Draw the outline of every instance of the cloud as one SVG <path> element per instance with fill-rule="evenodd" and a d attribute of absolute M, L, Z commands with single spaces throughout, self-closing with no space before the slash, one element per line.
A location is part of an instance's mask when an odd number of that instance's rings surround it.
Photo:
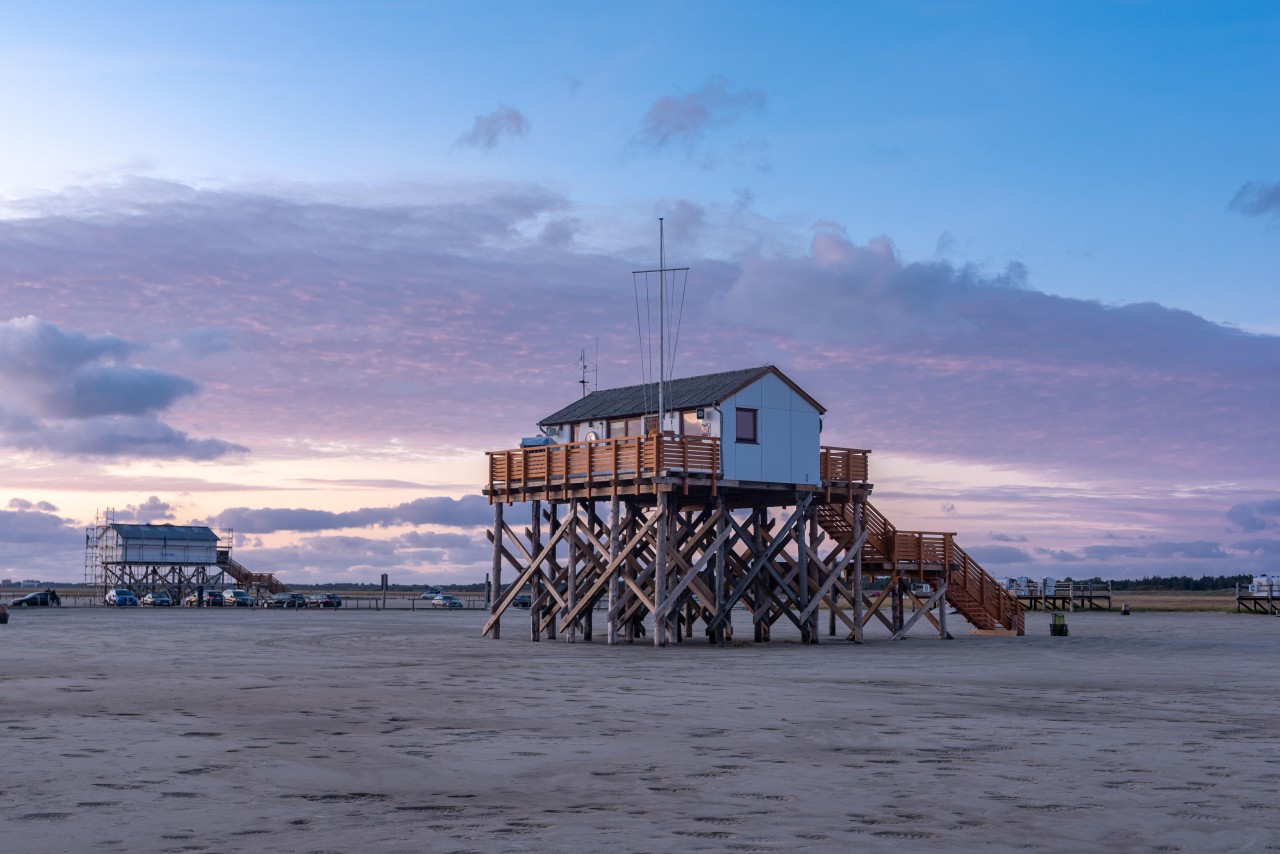
<path fill-rule="evenodd" d="M 14 448 L 86 456 L 212 459 L 246 449 L 220 440 L 195 440 L 155 417 L 198 390 L 196 382 L 172 373 L 123 363 L 143 347 L 110 334 L 90 335 L 77 331 L 66 331 L 38 317 L 26 316 L 0 322 L 0 391 L 0 444 Z"/>
<path fill-rule="evenodd" d="M 471 128 L 460 136 L 457 141 L 459 145 L 476 148 L 487 152 L 495 148 L 505 139 L 520 139 L 527 135 L 530 125 L 526 117 L 518 109 L 500 104 L 493 112 L 476 117 Z"/>
<path fill-rule="evenodd" d="M 314 531 L 401 525 L 440 525 L 460 527 L 480 526 L 491 522 L 493 513 L 486 500 L 477 494 L 457 498 L 441 497 L 423 498 L 386 508 L 364 508 L 352 511 L 336 512 L 309 509 L 247 508 L 228 508 L 205 522 L 217 527 L 234 529 L 238 533 L 260 534 L 281 531 Z"/>
<path fill-rule="evenodd" d="M 699 91 L 682 97 L 664 96 L 653 103 L 642 120 L 642 127 L 634 139 L 643 146 L 657 151 L 674 145 L 691 147 L 709 130 L 727 126 L 739 120 L 744 114 L 761 112 L 768 101 L 763 91 L 752 89 L 731 89 L 729 81 L 721 75 L 711 78 Z"/>
<path fill-rule="evenodd" d="M 1228 519 L 1243 531 L 1250 532 L 1256 532 L 1271 527 L 1275 527 L 1280 516 L 1280 499 L 1234 505 L 1226 513 Z"/>
<path fill-rule="evenodd" d="M 1026 536 L 1018 535 L 1017 536 L 1008 534 L 994 532 L 990 532 L 987 536 L 991 539 L 998 542 L 1008 542 L 1025 543 L 1029 540 Z"/>
<path fill-rule="evenodd" d="M 1242 185 L 1228 205 L 1228 210 L 1247 216 L 1270 217 L 1280 220 L 1280 182 L 1249 181 Z"/>
<path fill-rule="evenodd" d="M 19 498 L 12 498 L 8 504 L 8 508 L 12 510 L 39 510 L 52 513 L 58 510 L 56 506 L 46 501 L 32 502 L 28 500 Z"/>
<path fill-rule="evenodd" d="M 132 181 L 26 200 L 19 217 L 0 220 L 0 296 L 12 315 L 41 317 L 56 334 L 37 348 L 33 375 L 64 378 L 84 365 L 155 371 L 195 383 L 162 385 L 139 372 L 137 395 L 121 395 L 137 413 L 90 415 L 103 403 L 62 404 L 85 417 L 55 418 L 48 404 L 56 380 L 2 379 L 0 434 L 8 446 L 119 449 L 215 457 L 228 449 L 195 436 L 228 436 L 292 462 L 305 459 L 313 477 L 353 449 L 408 461 L 402 473 L 368 472 L 367 487 L 398 490 L 388 509 L 371 497 L 321 512 L 273 498 L 246 508 L 238 497 L 198 512 L 246 513 L 244 531 L 322 531 L 413 524 L 414 508 L 401 504 L 419 481 L 477 493 L 486 478 L 484 450 L 513 447 L 546 415 L 579 396 L 573 360 L 599 336 L 601 388 L 638 382 L 635 312 L 628 273 L 640 256 L 611 214 L 587 215 L 573 200 L 540 186 L 514 183 L 404 185 L 363 195 L 343 188 L 201 189 L 154 181 Z M 944 501 L 964 508 L 961 544 L 980 542 L 987 531 L 1017 531 L 1023 539 L 989 536 L 989 543 L 1044 546 L 1083 557 L 1070 568 L 1149 572 L 1156 557 L 1091 555 L 1077 539 L 1051 540 L 1036 520 L 1071 516 L 1101 544 L 1118 521 L 1159 541 L 1212 541 L 1223 518 L 1236 505 L 1232 521 L 1277 521 L 1251 507 L 1274 496 L 1280 458 L 1280 337 L 1246 333 L 1154 304 L 1116 305 L 1058 297 L 1035 290 L 1034 270 L 902 257 L 890 238 L 853 239 L 838 222 L 801 232 L 727 201 L 722 205 L 669 200 L 697 239 L 678 253 L 692 269 L 680 341 L 680 376 L 773 362 L 827 407 L 823 443 L 871 449 L 876 494 L 904 486 L 886 474 L 889 459 L 937 461 L 1026 474 L 1033 486 L 919 487 L 933 516 Z M 1231 484 L 1193 514 L 1185 511 L 1187 484 Z M 130 496 L 206 488 L 133 478 Z M 492 511 L 474 498 L 461 526 L 485 525 Z M 337 489 L 359 484 L 362 472 L 346 467 L 329 470 Z M 413 467 L 445 456 L 457 462 L 446 476 Z M 1238 554 L 1213 563 L 1252 568 L 1261 559 Z M 573 239 L 544 239 L 559 228 Z"/>
<path fill-rule="evenodd" d="M 1280 540 L 1261 538 L 1235 542 L 1230 546 L 1233 550 L 1259 556 L 1272 557 L 1280 556 Z"/>
<path fill-rule="evenodd" d="M 1034 562 L 1034 557 L 1024 550 L 1009 546 L 997 545 L 978 545 L 965 550 L 982 565 L 995 565 Z"/>
<path fill-rule="evenodd" d="M 237 559 L 249 568 L 269 567 L 286 582 L 343 581 L 362 583 L 376 582 L 381 573 L 386 572 L 394 584 L 473 582 L 482 579 L 491 559 L 491 549 L 481 538 L 473 539 L 457 535 L 410 532 L 404 535 L 383 539 L 352 536 L 329 536 L 307 537 L 290 546 L 238 548 Z"/>
<path fill-rule="evenodd" d="M 83 545 L 84 530 L 71 526 L 72 520 L 62 518 L 51 512 L 36 507 L 56 509 L 46 502 L 33 503 L 18 499 L 10 500 L 8 510 L 0 510 L 0 543 L 70 543 Z"/>
<path fill-rule="evenodd" d="M 1113 306 L 1046 294 L 1032 289 L 1028 270 L 1016 263 L 994 271 L 937 260 L 903 260 L 889 238 L 879 236 L 860 245 L 833 228 L 820 228 L 807 255 L 744 256 L 735 279 L 712 298 L 711 310 L 721 328 L 735 328 L 737 340 L 754 339 L 757 361 L 776 361 L 829 408 L 823 441 L 857 447 L 910 447 L 913 453 L 941 459 L 1002 461 L 1016 466 L 1119 477 L 1237 477 L 1257 481 L 1280 476 L 1280 459 L 1265 450 L 1280 441 L 1280 337 L 1248 333 L 1152 303 Z"/>
<path fill-rule="evenodd" d="M 173 520 L 175 517 L 173 505 L 162 501 L 154 495 L 139 505 L 128 505 L 122 510 L 116 510 L 116 520 L 120 522 L 128 522 L 148 524 L 161 520 Z"/>

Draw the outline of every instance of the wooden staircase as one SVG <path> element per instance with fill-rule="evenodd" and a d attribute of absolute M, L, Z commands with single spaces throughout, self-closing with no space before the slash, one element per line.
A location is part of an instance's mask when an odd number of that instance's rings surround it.
<path fill-rule="evenodd" d="M 290 588 L 271 573 L 253 573 L 229 555 L 229 550 L 219 549 L 217 553 L 217 562 L 235 581 L 240 589 L 249 590 L 255 587 L 271 595 L 284 592 L 290 592 Z"/>
<path fill-rule="evenodd" d="M 936 584 L 945 578 L 947 603 L 979 630 L 1019 635 L 1026 633 L 1023 611 L 1020 601 L 956 544 L 952 533 L 899 531 L 880 511 L 868 502 L 863 505 L 863 524 L 867 532 L 861 555 L 864 571 L 892 574 L 918 575 L 921 581 L 931 580 Z M 821 527 L 839 543 L 854 530 L 854 510 L 851 504 L 816 504 L 816 516 Z"/>

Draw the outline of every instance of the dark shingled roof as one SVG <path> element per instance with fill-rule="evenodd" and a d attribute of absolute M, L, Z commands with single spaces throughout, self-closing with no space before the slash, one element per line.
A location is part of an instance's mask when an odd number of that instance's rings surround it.
<path fill-rule="evenodd" d="M 151 539 L 165 537 L 178 541 L 216 541 L 219 539 L 210 528 L 201 526 L 178 526 L 171 524 L 156 525 L 152 524 L 132 524 L 116 523 L 109 526 L 126 539 L 138 539 L 142 538 Z"/>
<path fill-rule="evenodd" d="M 826 410 L 772 365 L 766 366 L 671 380 L 667 382 L 665 403 L 668 411 L 694 408 L 718 403 L 770 372 L 777 374 L 781 379 L 812 403 L 820 413 Z M 538 425 L 554 425 L 640 416 L 657 410 L 657 382 L 649 384 L 595 391 L 541 420 Z"/>

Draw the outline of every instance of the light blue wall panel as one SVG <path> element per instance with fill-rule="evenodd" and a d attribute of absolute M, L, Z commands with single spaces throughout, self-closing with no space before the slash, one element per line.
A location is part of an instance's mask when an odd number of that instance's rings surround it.
<path fill-rule="evenodd" d="M 761 480 L 786 483 L 795 482 L 792 478 L 791 429 L 791 413 L 788 409 L 762 408 L 759 414 L 761 462 Z"/>
<path fill-rule="evenodd" d="M 792 410 L 792 392 L 789 386 L 779 378 L 771 373 L 761 378 L 759 383 L 761 394 L 761 407 L 785 410 Z"/>
<path fill-rule="evenodd" d="M 819 417 L 816 411 L 797 395 L 796 399 L 805 408 L 793 410 L 790 414 L 791 440 L 791 471 L 794 479 L 789 482 L 815 484 L 819 484 Z"/>
<path fill-rule="evenodd" d="M 723 415 L 722 448 L 722 464 L 725 478 L 730 480 L 817 484 L 819 480 L 818 462 L 819 450 L 819 415 L 811 404 L 778 377 L 769 374 L 720 403 Z M 758 410 L 759 444 L 736 443 L 736 416 L 738 407 Z"/>

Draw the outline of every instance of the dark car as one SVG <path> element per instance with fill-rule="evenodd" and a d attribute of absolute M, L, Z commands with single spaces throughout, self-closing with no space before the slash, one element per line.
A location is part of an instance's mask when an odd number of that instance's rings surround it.
<path fill-rule="evenodd" d="M 28 594 L 10 603 L 9 607 L 57 607 L 61 605 L 60 598 L 56 592 L 51 589 L 39 591 Z"/>
<path fill-rule="evenodd" d="M 270 598 L 264 605 L 268 608 L 307 608 L 307 603 L 306 597 L 299 593 L 277 593 Z"/>
<path fill-rule="evenodd" d="M 340 608 L 342 605 L 342 600 L 337 594 L 329 593 L 312 595 L 308 601 L 308 607 L 331 608 Z"/>
<path fill-rule="evenodd" d="M 223 605 L 231 607 L 254 607 L 255 603 L 253 598 L 247 591 L 236 589 L 230 589 L 222 592 Z"/>
<path fill-rule="evenodd" d="M 518 608 L 527 609 L 531 608 L 532 599 L 530 594 L 521 594 L 516 596 L 512 603 L 512 606 Z"/>

